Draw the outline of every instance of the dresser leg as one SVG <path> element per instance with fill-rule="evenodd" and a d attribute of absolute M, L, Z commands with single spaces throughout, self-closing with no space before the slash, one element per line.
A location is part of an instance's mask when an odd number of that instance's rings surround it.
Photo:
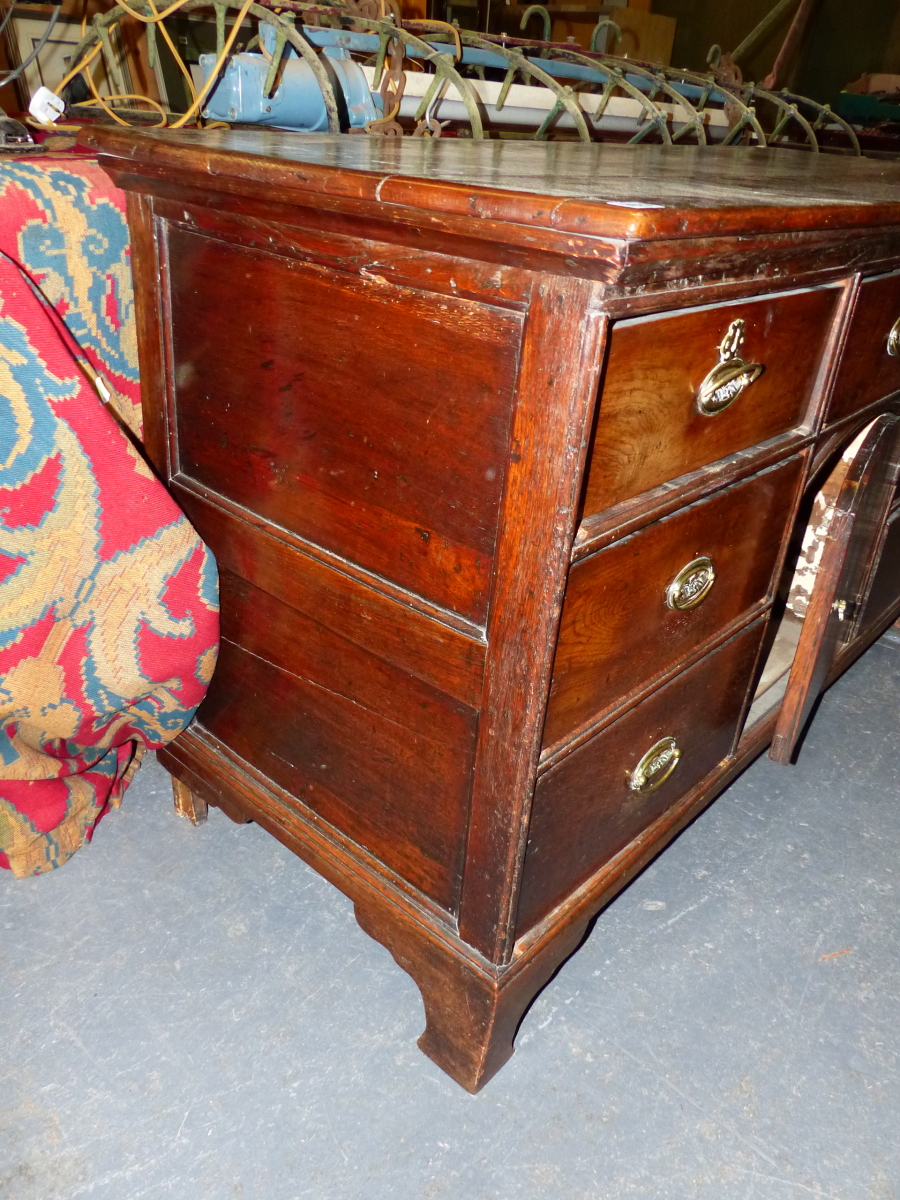
<path fill-rule="evenodd" d="M 188 819 L 197 827 L 207 821 L 208 809 L 206 801 L 198 794 L 194 792 L 179 780 L 172 776 L 172 784 L 175 810 L 177 814 Z"/>
<path fill-rule="evenodd" d="M 413 978 L 420 990 L 425 1007 L 426 1029 L 417 1041 L 421 1050 L 467 1091 L 477 1093 L 513 1054 L 515 1033 L 529 1005 L 565 958 L 581 943 L 587 922 L 562 932 L 522 967 L 515 963 L 497 972 L 487 962 L 463 955 L 403 917 L 378 906 L 357 902 L 355 909 L 358 922 L 364 931 L 387 947 L 399 965 Z"/>

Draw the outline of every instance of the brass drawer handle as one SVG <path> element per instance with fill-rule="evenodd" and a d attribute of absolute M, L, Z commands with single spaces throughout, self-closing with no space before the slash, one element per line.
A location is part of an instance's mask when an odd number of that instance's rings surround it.
<path fill-rule="evenodd" d="M 710 558 L 703 556 L 691 561 L 680 570 L 666 589 L 665 597 L 667 606 L 671 609 L 679 611 L 688 611 L 700 605 L 709 594 L 716 580 L 716 576 L 713 563 Z"/>
<path fill-rule="evenodd" d="M 682 753 L 673 737 L 664 737 L 652 746 L 644 755 L 629 776 L 629 786 L 631 790 L 638 791 L 645 794 L 654 791 L 665 783 L 678 765 Z"/>
<path fill-rule="evenodd" d="M 890 331 L 887 338 L 887 353 L 892 356 L 900 356 L 900 317 L 895 322 Z"/>
<path fill-rule="evenodd" d="M 718 348 L 719 362 L 706 376 L 699 387 L 697 395 L 697 408 L 702 415 L 715 415 L 729 407 L 764 371 L 764 365 L 745 361 L 738 355 L 744 340 L 745 321 L 738 319 L 731 323 Z"/>

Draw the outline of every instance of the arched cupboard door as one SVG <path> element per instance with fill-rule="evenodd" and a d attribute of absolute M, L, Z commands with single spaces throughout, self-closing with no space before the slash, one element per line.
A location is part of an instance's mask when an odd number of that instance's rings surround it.
<path fill-rule="evenodd" d="M 888 518 L 900 474 L 900 416 L 890 413 L 873 420 L 849 466 L 838 497 L 803 624 L 769 754 L 773 761 L 789 764 L 812 709 L 839 651 L 856 636 L 884 543 Z"/>

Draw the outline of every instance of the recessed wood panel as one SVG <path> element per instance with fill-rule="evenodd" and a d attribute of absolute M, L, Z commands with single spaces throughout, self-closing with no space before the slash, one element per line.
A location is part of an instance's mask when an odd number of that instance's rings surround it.
<path fill-rule="evenodd" d="M 479 705 L 483 685 L 484 643 L 420 612 L 338 570 L 313 555 L 302 553 L 279 537 L 275 537 L 177 483 L 172 490 L 193 525 L 214 554 L 220 569 L 233 572 L 295 611 L 312 616 L 326 629 L 471 707 Z"/>
<path fill-rule="evenodd" d="M 865 631 L 900 600 L 900 510 L 895 510 L 888 521 L 880 557 L 863 614 L 858 627 Z"/>
<path fill-rule="evenodd" d="M 470 619 L 484 620 L 504 475 L 522 324 L 520 315 L 472 301 L 402 287 L 377 277 L 360 278 L 286 257 L 243 249 L 171 226 L 169 248 L 177 455 L 181 473 L 297 534 Z"/>
<path fill-rule="evenodd" d="M 761 620 L 686 671 L 547 771 L 538 781 L 533 804 L 518 913 L 517 937 L 525 932 L 710 773 L 732 750 L 764 625 Z M 663 737 L 673 737 L 682 755 L 676 768 L 663 784 L 649 794 L 631 789 L 628 779 L 646 752 Z"/>
<path fill-rule="evenodd" d="M 222 647 L 213 682 L 196 721 L 299 801 L 444 907 L 456 910 L 474 751 L 475 712 L 363 650 L 227 571 L 222 573 Z"/>
<path fill-rule="evenodd" d="M 598 421 L 588 469 L 583 516 L 594 514 L 684 474 L 787 431 L 803 422 L 818 373 L 819 362 L 840 292 L 835 287 L 785 296 L 773 297 L 614 326 L 600 400 Z M 719 361 L 719 347 L 733 321 L 745 322 L 741 359 L 764 366 L 764 371 L 724 410 L 710 417 L 698 411 L 697 394 L 702 382 Z"/>
<path fill-rule="evenodd" d="M 802 460 L 794 459 L 693 505 L 572 566 L 564 604 L 544 736 L 545 747 L 561 741 L 585 723 L 650 680 L 668 672 L 746 612 L 766 599 L 800 482 Z M 684 611 L 667 605 L 667 590 L 683 567 L 703 556 L 711 561 L 716 578 L 706 597 L 695 607 Z"/>
<path fill-rule="evenodd" d="M 900 322 L 900 273 L 863 281 L 851 321 L 827 416 L 828 422 L 834 422 L 900 389 L 900 356 L 888 353 L 888 338 L 895 323 Z"/>

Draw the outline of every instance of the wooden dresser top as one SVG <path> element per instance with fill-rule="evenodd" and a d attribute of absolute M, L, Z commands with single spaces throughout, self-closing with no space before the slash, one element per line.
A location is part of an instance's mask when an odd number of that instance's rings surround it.
<path fill-rule="evenodd" d="M 752 147 L 642 146 L 493 140 L 395 138 L 291 133 L 270 130 L 142 131 L 95 127 L 82 130 L 81 141 L 106 156 L 107 164 L 127 173 L 129 159 L 136 173 L 189 170 L 234 186 L 237 182 L 321 196 L 368 202 L 375 208 L 411 207 L 421 211 L 486 219 L 591 238 L 652 240 L 740 233 L 764 233 L 900 225 L 900 163 Z"/>

